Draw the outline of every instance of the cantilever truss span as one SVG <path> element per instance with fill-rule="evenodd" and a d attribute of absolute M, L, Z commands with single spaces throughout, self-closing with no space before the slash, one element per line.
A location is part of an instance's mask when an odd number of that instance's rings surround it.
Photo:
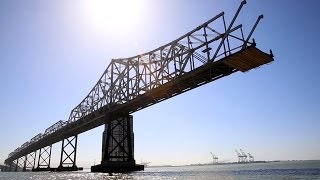
<path fill-rule="evenodd" d="M 263 52 L 257 48 L 255 42 L 251 41 L 251 37 L 259 22 L 263 17 L 262 15 L 258 17 L 249 34 L 244 35 L 242 24 L 237 24 L 237 18 L 243 6 L 247 2 L 243 1 L 230 23 L 226 24 L 224 11 L 221 13 L 179 38 L 150 52 L 128 58 L 118 59 L 113 59 L 104 72 L 101 77 L 89 93 L 71 112 L 68 121 L 56 123 L 53 128 L 48 128 L 44 134 L 39 134 L 24 146 L 19 148 L 8 157 L 6 164 L 36 150 L 75 135 L 86 131 L 106 123 L 105 120 L 113 114 L 129 114 L 137 111 L 197 87 L 231 74 L 238 71 L 245 72 L 273 61 L 273 57 L 272 53 L 268 54 Z"/>

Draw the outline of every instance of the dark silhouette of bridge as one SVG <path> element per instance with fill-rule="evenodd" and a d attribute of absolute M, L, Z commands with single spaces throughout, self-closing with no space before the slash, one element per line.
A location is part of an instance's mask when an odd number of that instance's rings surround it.
<path fill-rule="evenodd" d="M 1 171 L 5 171 L 9 168 L 7 166 L 1 165 L 0 166 L 0 173 Z"/>
<path fill-rule="evenodd" d="M 101 165 L 92 166 L 91 170 L 97 172 L 123 172 L 139 170 L 143 170 L 143 166 L 136 164 L 134 158 L 134 147 L 133 118 L 130 114 L 185 92 L 234 73 L 238 71 L 245 72 L 271 62 L 274 58 L 270 49 L 270 55 L 263 52 L 256 47 L 255 41 L 250 39 L 263 15 L 259 16 L 256 22 L 248 35 L 244 36 L 242 24 L 235 24 L 237 18 L 246 1 L 243 1 L 228 26 L 223 12 L 214 17 L 183 36 L 167 44 L 147 53 L 128 58 L 118 59 L 112 59 L 99 80 L 89 93 L 71 112 L 68 121 L 59 121 L 12 152 L 5 161 L 10 171 L 26 170 L 41 171 L 53 170 L 62 171 L 79 170 L 76 165 L 77 135 L 84 132 L 105 124 L 105 130 L 103 134 L 103 148 Z M 58 168 L 50 168 L 51 150 L 52 144 L 62 141 L 60 164 Z M 67 152 L 68 148 L 73 150 Z"/>

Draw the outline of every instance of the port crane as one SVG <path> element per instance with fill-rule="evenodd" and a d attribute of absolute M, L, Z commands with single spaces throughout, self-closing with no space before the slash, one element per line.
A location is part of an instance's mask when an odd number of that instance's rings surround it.
<path fill-rule="evenodd" d="M 254 156 L 252 156 L 249 152 L 248 154 L 249 158 L 249 162 L 254 162 Z"/>
<path fill-rule="evenodd" d="M 213 159 L 213 164 L 218 163 L 218 157 L 216 156 L 211 152 L 210 153 Z"/>
<path fill-rule="evenodd" d="M 247 162 L 247 158 L 248 158 L 247 154 L 242 151 L 242 149 L 240 149 L 241 153 L 243 157 L 243 162 Z"/>
<path fill-rule="evenodd" d="M 235 149 L 236 152 L 238 157 L 238 163 L 244 162 L 244 156 Z"/>

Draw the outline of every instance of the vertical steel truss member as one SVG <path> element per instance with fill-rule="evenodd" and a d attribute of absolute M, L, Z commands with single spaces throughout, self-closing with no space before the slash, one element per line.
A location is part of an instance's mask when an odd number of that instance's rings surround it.
<path fill-rule="evenodd" d="M 19 159 L 20 158 L 16 159 L 15 168 L 15 170 L 13 171 L 17 172 L 19 169 Z"/>
<path fill-rule="evenodd" d="M 19 157 L 16 161 L 15 166 L 15 171 L 17 172 L 18 171 L 22 171 L 25 164 L 25 160 L 24 162 L 23 157 L 20 158 Z"/>
<path fill-rule="evenodd" d="M 76 165 L 76 160 L 77 142 L 77 134 L 76 136 L 70 137 L 62 141 L 62 146 L 61 153 L 60 164 L 57 170 L 60 171 L 69 171 L 67 170 L 73 171 L 78 170 L 77 166 Z M 65 142 L 66 140 L 66 144 Z"/>
<path fill-rule="evenodd" d="M 36 169 L 37 170 L 50 170 L 51 153 L 52 145 L 49 146 L 41 148 L 39 152 L 38 165 Z"/>
<path fill-rule="evenodd" d="M 14 161 L 13 161 L 9 163 L 9 172 L 15 171 L 13 169 L 14 165 Z"/>
<path fill-rule="evenodd" d="M 18 160 L 18 171 L 23 171 L 23 170 L 25 166 L 26 160 L 25 162 L 25 157 L 20 157 Z"/>
<path fill-rule="evenodd" d="M 10 170 L 11 172 L 15 171 L 16 164 L 16 160 L 15 160 L 11 162 L 10 165 Z"/>
<path fill-rule="evenodd" d="M 31 153 L 30 153 L 25 156 L 25 163 L 23 169 L 23 171 L 31 170 L 35 168 L 36 158 L 36 151 L 35 151 Z"/>

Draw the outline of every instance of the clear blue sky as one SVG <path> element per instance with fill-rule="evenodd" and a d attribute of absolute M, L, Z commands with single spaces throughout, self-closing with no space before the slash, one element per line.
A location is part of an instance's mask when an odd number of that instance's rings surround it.
<path fill-rule="evenodd" d="M 275 62 L 247 73 L 237 73 L 138 112 L 134 114 L 135 148 L 135 157 L 138 163 L 141 159 L 157 164 L 178 164 L 203 163 L 211 161 L 210 151 L 217 155 L 220 160 L 237 161 L 234 149 L 242 149 L 254 155 L 257 160 L 320 159 L 320 89 L 319 32 L 320 2 L 312 0 L 300 1 L 259 0 L 259 1 L 248 0 L 239 18 L 239 22 L 249 26 L 253 25 L 258 15 L 264 13 L 265 17 L 254 34 L 258 48 L 268 52 L 271 47 L 275 55 Z M 38 0 L 23 1 L 15 0 L 1 0 L 0 5 L 0 92 L 1 96 L 0 121 L 0 163 L 2 163 L 10 152 L 57 121 L 67 119 L 71 110 L 84 98 L 94 85 L 112 58 L 130 57 L 156 48 L 181 36 L 222 11 L 226 12 L 226 18 L 229 22 L 241 1 L 230 0 L 167 0 L 157 1 L 139 0 L 124 5 L 110 1 L 106 3 L 87 1 L 69 0 L 44 1 Z M 78 146 L 78 165 L 86 167 L 99 162 L 101 157 L 101 142 L 103 126 L 79 135 Z M 53 165 L 58 164 L 61 142 L 53 146 Z M 250 32 L 247 27 L 245 33 Z"/>

